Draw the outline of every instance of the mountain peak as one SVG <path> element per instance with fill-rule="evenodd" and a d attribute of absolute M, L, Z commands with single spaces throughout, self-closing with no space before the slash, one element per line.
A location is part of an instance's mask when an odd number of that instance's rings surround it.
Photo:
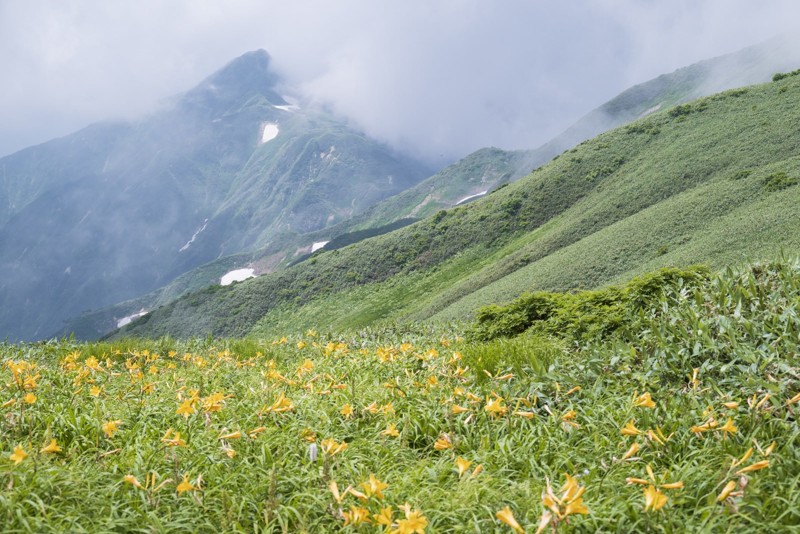
<path fill-rule="evenodd" d="M 270 68 L 271 56 L 264 49 L 258 49 L 244 54 L 234 59 L 200 83 L 193 89 L 186 93 L 182 99 L 183 103 L 193 106 L 213 107 L 228 106 L 246 101 L 255 96 L 264 96 L 272 105 L 283 105 L 287 103 L 275 90 L 281 78 Z"/>

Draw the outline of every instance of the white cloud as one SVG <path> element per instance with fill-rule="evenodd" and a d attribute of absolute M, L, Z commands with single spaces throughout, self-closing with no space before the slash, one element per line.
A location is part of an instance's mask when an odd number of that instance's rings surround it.
<path fill-rule="evenodd" d="M 697 0 L 608 0 L 562 1 L 414 0 L 392 3 L 357 0 L 324 1 L 192 0 L 121 2 L 78 0 L 28 0 L 24 2 L 0 2 L 0 118 L 0 155 L 72 131 L 99 119 L 144 113 L 162 98 L 187 89 L 237 55 L 256 48 L 266 48 L 289 83 L 312 98 L 330 105 L 364 130 L 396 146 L 418 152 L 435 161 L 446 161 L 487 145 L 515 148 L 536 146 L 627 86 L 698 60 L 736 50 L 786 30 L 800 21 L 796 1 Z"/>

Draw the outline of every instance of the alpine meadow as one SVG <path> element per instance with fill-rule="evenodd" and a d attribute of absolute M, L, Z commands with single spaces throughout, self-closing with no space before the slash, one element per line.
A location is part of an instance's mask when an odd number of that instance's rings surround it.
<path fill-rule="evenodd" d="M 217 532 L 344 533 L 797 532 L 800 524 L 800 53 L 783 37 L 660 76 L 624 91 L 539 148 L 519 150 L 484 147 L 441 167 L 369 134 L 330 108 L 291 98 L 271 56 L 261 49 L 238 57 L 188 91 L 166 101 L 145 118 L 104 122 L 0 159 L 0 263 L 9 276 L 0 289 L 5 340 L 0 346 L 0 527 L 3 532 Z"/>

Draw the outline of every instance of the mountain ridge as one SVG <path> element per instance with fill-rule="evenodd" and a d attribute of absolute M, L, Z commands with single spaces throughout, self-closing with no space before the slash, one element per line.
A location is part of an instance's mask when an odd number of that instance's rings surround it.
<path fill-rule="evenodd" d="M 658 112 L 581 144 L 519 181 L 470 204 L 440 212 L 409 227 L 314 257 L 310 262 L 230 287 L 215 287 L 189 294 L 122 329 L 116 336 L 268 335 L 275 330 L 312 325 L 334 329 L 357 328 L 392 320 L 467 319 L 477 306 L 515 298 L 522 290 L 594 287 L 647 268 L 711 261 L 723 266 L 750 253 L 777 253 L 781 247 L 798 248 L 798 183 L 800 179 L 800 137 L 790 126 L 796 123 L 800 85 L 796 75 L 773 83 L 732 90 Z M 744 230 L 754 235 L 752 242 L 741 237 Z M 764 209 L 774 204 L 767 224 Z M 743 239 L 735 247 L 730 240 Z M 449 292 L 452 296 L 437 304 Z"/>
<path fill-rule="evenodd" d="M 354 131 L 341 120 L 321 110 L 291 108 L 277 90 L 279 79 L 271 70 L 269 54 L 256 50 L 232 61 L 188 91 L 177 96 L 158 111 L 138 121 L 100 124 L 0 159 L 0 266 L 7 275 L 0 289 L 0 329 L 12 339 L 35 339 L 52 335 L 66 319 L 89 309 L 111 305 L 158 289 L 185 272 L 223 256 L 263 246 L 275 232 L 301 224 L 296 230 L 311 231 L 331 224 L 424 178 L 430 172 L 424 165 Z M 313 194 L 315 219 L 289 216 L 306 205 Z M 335 146 L 337 154 L 322 163 L 321 153 Z M 356 194 L 357 183 L 366 193 Z"/>

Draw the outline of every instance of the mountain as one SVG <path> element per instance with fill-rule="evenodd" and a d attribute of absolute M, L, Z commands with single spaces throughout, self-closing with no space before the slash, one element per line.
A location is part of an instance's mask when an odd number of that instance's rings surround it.
<path fill-rule="evenodd" d="M 116 327 L 121 318 L 158 307 L 187 292 L 217 283 L 225 273 L 238 268 L 253 268 L 256 274 L 268 273 L 303 260 L 319 247 L 328 250 L 391 230 L 460 204 L 474 201 L 499 187 L 517 180 L 566 150 L 591 137 L 649 114 L 721 90 L 767 81 L 775 72 L 793 69 L 800 65 L 800 48 L 796 36 L 784 35 L 737 52 L 697 63 L 632 87 L 588 114 L 563 133 L 537 149 L 513 151 L 491 148 L 480 149 L 415 185 L 374 205 L 344 221 L 309 233 L 282 232 L 263 247 L 243 255 L 230 256 L 213 261 L 150 294 L 106 308 L 85 313 L 65 323 L 62 335 L 74 332 L 81 338 L 95 338 Z"/>
<path fill-rule="evenodd" d="M 767 84 L 732 90 L 666 109 L 582 143 L 521 180 L 466 205 L 447 210 L 405 228 L 337 250 L 324 252 L 292 268 L 231 286 L 216 286 L 189 294 L 138 319 L 115 335 L 171 336 L 268 334 L 311 327 L 344 329 L 397 320 L 461 320 L 470 318 L 478 306 L 513 299 L 525 291 L 597 287 L 663 266 L 707 262 L 716 267 L 800 250 L 800 132 L 800 78 L 797 71 Z"/>
<path fill-rule="evenodd" d="M 66 318 L 145 294 L 167 284 L 181 274 L 221 257 L 263 247 L 279 232 L 305 233 L 329 226 L 358 213 L 378 201 L 410 187 L 430 174 L 429 168 L 353 130 L 342 121 L 321 110 L 300 108 L 286 101 L 279 92 L 280 79 L 270 68 L 270 56 L 261 49 L 241 56 L 187 92 L 172 99 L 159 111 L 138 121 L 96 124 L 68 136 L 0 158 L 0 267 L 5 275 L 0 290 L 0 332 L 12 339 L 37 339 L 56 333 Z"/>
<path fill-rule="evenodd" d="M 505 183 L 517 180 L 561 153 L 592 137 L 657 111 L 725 90 L 769 81 L 774 73 L 800 68 L 800 35 L 786 34 L 736 52 L 698 62 L 631 87 L 587 114 L 566 130 L 540 147 L 530 150 L 507 151 L 494 148 L 479 150 L 413 187 L 372 207 L 356 219 L 359 227 L 379 226 L 406 217 L 421 218 L 479 196 Z"/>

